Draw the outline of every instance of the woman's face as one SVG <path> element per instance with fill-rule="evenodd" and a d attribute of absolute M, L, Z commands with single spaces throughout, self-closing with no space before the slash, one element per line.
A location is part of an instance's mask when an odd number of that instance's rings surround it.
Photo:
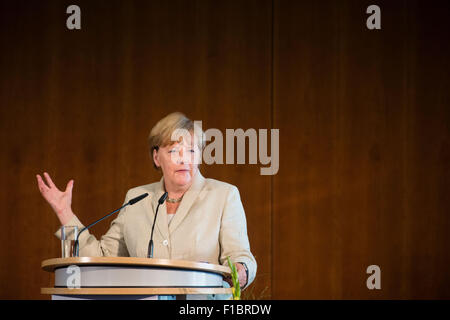
<path fill-rule="evenodd" d="M 155 149 L 153 153 L 153 158 L 156 165 L 161 168 L 165 181 L 171 185 L 183 187 L 191 184 L 193 178 L 197 172 L 200 157 L 200 151 L 193 138 L 183 140 L 164 147 L 160 147 L 157 152 Z M 192 141 L 185 141 L 190 140 Z"/>

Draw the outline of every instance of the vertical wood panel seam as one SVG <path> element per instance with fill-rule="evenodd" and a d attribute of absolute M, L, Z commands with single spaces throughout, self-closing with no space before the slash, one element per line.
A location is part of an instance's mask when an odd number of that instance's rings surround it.
<path fill-rule="evenodd" d="M 271 0 L 271 20 L 270 51 L 271 49 L 270 58 L 270 110 L 271 114 L 270 117 L 270 121 L 271 129 L 275 128 L 274 127 L 274 1 L 276 0 Z M 273 247 L 274 243 L 273 241 L 274 235 L 273 225 L 274 203 L 274 187 L 273 189 L 274 182 L 274 175 L 271 175 L 270 180 L 270 228 L 271 232 L 270 237 L 270 298 L 273 299 Z M 273 141 L 270 142 L 273 143 Z"/>

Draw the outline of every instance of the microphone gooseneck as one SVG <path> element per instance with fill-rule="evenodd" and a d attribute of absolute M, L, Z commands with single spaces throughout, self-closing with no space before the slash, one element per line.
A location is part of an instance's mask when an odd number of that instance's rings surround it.
<path fill-rule="evenodd" d="M 147 194 L 149 193 L 145 193 L 141 195 L 130 200 L 125 204 L 119 208 L 101 218 L 87 226 L 81 229 L 79 233 L 76 236 L 74 244 L 74 252 L 76 257 L 80 256 L 79 255 L 79 237 L 81 233 L 93 226 L 99 222 L 105 219 L 129 205 L 132 205 L 140 201 L 149 195 Z"/>
<path fill-rule="evenodd" d="M 157 217 L 159 206 L 162 205 L 167 198 L 168 197 L 168 193 L 166 191 L 160 198 L 158 201 L 158 204 L 156 210 L 155 216 L 152 227 L 151 231 L 151 235 L 148 248 L 148 255 L 147 253 L 148 258 L 153 258 L 153 247 L 154 249 L 153 240 L 153 235 L 155 224 Z"/>

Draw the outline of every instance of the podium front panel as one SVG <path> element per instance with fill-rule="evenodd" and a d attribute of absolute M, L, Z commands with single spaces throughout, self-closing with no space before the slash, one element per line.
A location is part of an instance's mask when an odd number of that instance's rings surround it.
<path fill-rule="evenodd" d="M 111 287 L 119 288 L 123 287 L 142 288 L 147 288 L 170 287 L 175 288 L 188 287 L 223 287 L 222 277 L 220 274 L 202 271 L 184 269 L 149 267 L 123 267 L 119 268 L 111 266 L 79 266 L 80 270 L 80 288 L 104 288 Z M 55 287 L 60 288 L 65 288 L 70 286 L 70 278 L 73 272 L 68 272 L 67 267 L 55 268 Z"/>

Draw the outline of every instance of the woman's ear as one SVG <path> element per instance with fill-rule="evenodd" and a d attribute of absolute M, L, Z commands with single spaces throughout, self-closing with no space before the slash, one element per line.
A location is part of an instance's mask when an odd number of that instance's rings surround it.
<path fill-rule="evenodd" d="M 160 168 L 160 164 L 158 160 L 158 153 L 156 149 L 153 149 L 153 159 L 154 163 L 157 168 Z"/>

